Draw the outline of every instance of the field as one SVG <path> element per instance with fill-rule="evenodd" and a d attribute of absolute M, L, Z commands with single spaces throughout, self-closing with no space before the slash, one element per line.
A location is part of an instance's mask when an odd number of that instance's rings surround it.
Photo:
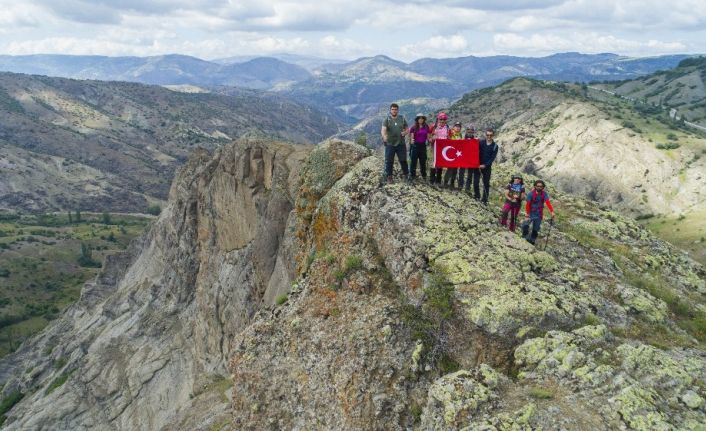
<path fill-rule="evenodd" d="M 658 236 L 663 239 L 688 252 L 693 259 L 706 266 L 706 211 L 699 211 L 697 212 L 692 212 L 680 217 L 655 217 L 645 221 L 646 226 Z"/>
<path fill-rule="evenodd" d="M 0 358 L 13 351 L 28 337 L 43 329 L 49 321 L 59 316 L 63 310 L 77 300 L 84 282 L 96 275 L 106 255 L 126 248 L 130 241 L 141 233 L 150 220 L 147 216 L 111 214 L 90 214 L 73 212 L 69 214 L 17 215 L 0 214 Z"/>

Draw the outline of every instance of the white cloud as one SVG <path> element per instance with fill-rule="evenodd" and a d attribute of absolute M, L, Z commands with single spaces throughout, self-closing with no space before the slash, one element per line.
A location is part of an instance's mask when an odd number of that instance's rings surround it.
<path fill-rule="evenodd" d="M 493 39 L 495 50 L 499 52 L 512 52 L 522 55 L 542 55 L 565 51 L 577 51 L 587 53 L 615 52 L 631 55 L 649 55 L 682 52 L 686 50 L 687 46 L 680 42 L 668 42 L 655 40 L 643 41 L 623 39 L 610 35 L 604 35 L 593 33 L 574 33 L 569 36 L 553 34 L 533 34 L 529 36 L 525 36 L 513 33 L 501 33 L 495 35 Z"/>
<path fill-rule="evenodd" d="M 90 53 L 108 55 L 148 55 L 178 52 L 205 58 L 259 53 L 288 52 L 350 58 L 382 53 L 407 60 L 425 57 L 501 54 L 540 55 L 562 51 L 605 52 L 634 55 L 651 55 L 676 52 L 706 52 L 706 0 L 680 0 L 670 3 L 648 0 L 500 0 L 493 2 L 474 0 L 410 0 L 402 4 L 388 0 L 361 0 L 354 4 L 347 0 L 312 1 L 308 0 L 30 0 L 20 3 L 15 0 L 0 0 L 0 53 Z"/>
<path fill-rule="evenodd" d="M 404 58 L 409 59 L 416 59 L 422 57 L 431 57 L 435 58 L 450 57 L 457 57 L 467 55 L 469 48 L 469 43 L 465 37 L 458 35 L 448 36 L 435 36 L 428 39 L 404 46 L 401 51 Z"/>

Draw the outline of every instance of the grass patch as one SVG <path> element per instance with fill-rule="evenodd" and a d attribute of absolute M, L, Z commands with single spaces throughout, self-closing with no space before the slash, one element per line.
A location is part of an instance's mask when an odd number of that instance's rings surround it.
<path fill-rule="evenodd" d="M 288 295 L 286 294 L 280 294 L 275 300 L 276 305 L 280 306 L 281 305 L 288 301 Z"/>
<path fill-rule="evenodd" d="M 73 372 L 73 370 L 68 372 L 63 373 L 58 377 L 52 381 L 50 385 L 46 388 L 45 394 L 48 395 L 54 391 L 56 389 L 62 386 L 68 379 Z"/>
<path fill-rule="evenodd" d="M 690 257 L 703 265 L 706 265 L 706 248 L 701 240 L 701 238 L 706 236 L 706 210 L 694 211 L 675 217 L 657 217 L 644 221 L 643 224 L 658 237 L 676 246 L 689 253 Z"/>
<path fill-rule="evenodd" d="M 660 299 L 666 304 L 673 315 L 677 325 L 699 341 L 702 344 L 706 344 L 706 313 L 693 306 L 693 302 L 688 297 L 684 297 L 675 289 L 671 288 L 665 280 L 658 274 L 639 274 L 629 271 L 625 271 L 625 277 L 627 281 L 634 286 L 647 291 L 654 297 Z"/>
<path fill-rule="evenodd" d="M 553 399 L 554 397 L 554 392 L 546 388 L 542 387 L 532 387 L 530 390 L 530 396 L 535 399 Z"/>
<path fill-rule="evenodd" d="M 4 422 L 6 418 L 5 414 L 17 404 L 21 401 L 24 396 L 24 394 L 18 390 L 12 392 L 0 402 L 0 427 Z"/>

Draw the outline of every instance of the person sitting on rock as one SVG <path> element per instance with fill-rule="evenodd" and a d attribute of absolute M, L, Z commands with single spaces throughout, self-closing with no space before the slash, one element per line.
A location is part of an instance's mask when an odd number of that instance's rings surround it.
<path fill-rule="evenodd" d="M 550 201 L 550 196 L 545 190 L 545 183 L 541 180 L 536 180 L 532 190 L 526 196 L 526 210 L 525 219 L 522 224 L 522 234 L 525 239 L 534 245 L 542 224 L 544 206 L 546 205 L 550 212 L 552 221 L 554 217 L 554 210 Z M 530 224 L 532 229 L 530 230 Z"/>
<path fill-rule="evenodd" d="M 509 230 L 513 232 L 516 230 L 517 218 L 520 210 L 522 201 L 525 196 L 525 189 L 522 177 L 518 175 L 513 175 L 510 181 L 506 187 L 505 194 L 506 199 L 502 208 L 500 224 L 507 227 L 508 217 L 510 218 Z"/>

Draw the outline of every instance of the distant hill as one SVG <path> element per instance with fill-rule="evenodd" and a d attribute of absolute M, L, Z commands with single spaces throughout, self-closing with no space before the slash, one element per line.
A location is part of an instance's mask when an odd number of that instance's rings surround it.
<path fill-rule="evenodd" d="M 701 212 L 706 208 L 706 190 L 703 186 L 703 174 L 706 170 L 706 158 L 701 157 L 706 150 L 706 138 L 687 129 L 676 129 L 665 114 L 640 111 L 628 101 L 617 98 L 605 98 L 601 92 L 577 85 L 516 78 L 497 87 L 482 89 L 467 94 L 449 109 L 450 119 L 474 123 L 482 127 L 491 126 L 497 128 L 500 145 L 500 159 L 516 165 L 518 169 L 549 179 L 565 192 L 575 193 L 636 216 L 648 217 L 659 214 L 669 216 Z"/>
<path fill-rule="evenodd" d="M 323 65 L 344 63 L 348 62 L 347 60 L 333 59 L 302 55 L 283 53 L 279 54 L 269 54 L 268 57 L 275 58 L 282 61 L 299 66 L 311 71 Z M 225 65 L 246 62 L 258 58 L 262 58 L 261 56 L 253 55 L 247 56 L 238 56 L 223 58 L 212 60 L 214 63 L 223 64 Z"/>
<path fill-rule="evenodd" d="M 507 56 L 477 57 L 473 56 L 441 59 L 424 58 L 408 64 L 383 56 L 362 58 L 348 63 L 324 65 L 315 70 L 312 78 L 298 82 L 281 91 L 318 106 L 327 106 L 357 120 L 363 120 L 369 113 L 379 109 L 389 102 L 417 97 L 426 98 L 458 98 L 467 91 L 499 84 L 513 77 L 522 76 L 563 81 L 582 82 L 609 79 L 620 79 L 633 78 L 662 69 L 672 68 L 687 56 L 677 55 L 638 59 L 624 57 L 613 54 L 595 54 L 564 53 L 540 58 L 531 58 Z"/>
<path fill-rule="evenodd" d="M 168 55 L 148 57 L 124 57 L 47 55 L 8 56 L 0 56 L 0 70 L 11 72 L 83 79 L 136 82 L 159 85 L 172 85 L 187 84 L 204 86 L 217 85 L 233 85 L 260 89 L 273 87 L 281 82 L 308 78 L 310 74 L 305 68 L 273 58 L 259 58 L 236 64 L 219 64 L 184 55 Z"/>
<path fill-rule="evenodd" d="M 164 85 L 229 86 L 274 90 L 330 112 L 341 120 L 352 123 L 359 121 L 393 101 L 414 98 L 458 98 L 470 90 L 496 85 L 510 78 L 520 76 L 563 81 L 578 82 L 632 79 L 661 70 L 671 69 L 688 55 L 675 55 L 645 58 L 632 58 L 609 54 L 562 53 L 540 58 L 505 56 L 479 57 L 472 56 L 442 59 L 424 58 L 408 64 L 381 55 L 344 62 L 303 56 L 241 57 L 208 61 L 181 55 L 170 55 L 140 58 L 135 57 L 65 56 L 58 55 L 0 56 L 0 70 L 85 79 L 116 80 Z"/>
<path fill-rule="evenodd" d="M 635 101 L 635 102 L 674 109 L 673 115 L 706 128 L 706 57 L 683 59 L 675 69 L 660 71 L 631 80 L 612 82 L 604 82 L 600 84 L 591 84 L 597 87 Z"/>
<path fill-rule="evenodd" d="M 33 211 L 76 209 L 100 211 L 144 211 L 151 202 L 166 199 L 175 168 L 182 164 L 195 147 L 214 149 L 238 137 L 266 136 L 298 143 L 316 143 L 339 131 L 339 123 L 325 114 L 277 95 L 248 90 L 239 90 L 233 94 L 187 93 L 133 83 L 86 81 L 5 73 L 0 74 L 0 208 Z"/>

